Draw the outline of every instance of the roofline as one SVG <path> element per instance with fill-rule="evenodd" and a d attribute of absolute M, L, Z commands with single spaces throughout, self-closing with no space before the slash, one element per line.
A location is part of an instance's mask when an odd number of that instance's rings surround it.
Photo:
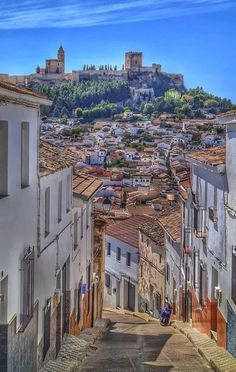
<path fill-rule="evenodd" d="M 117 238 L 117 237 L 112 235 L 112 233 L 110 234 L 109 235 L 106 231 L 106 235 L 116 239 L 132 247 L 136 249 L 139 249 L 139 242 L 137 246 L 136 246 L 132 244 L 128 243 L 122 239 L 122 236 L 121 238 Z"/>
<path fill-rule="evenodd" d="M 102 185 L 104 183 L 100 182 L 100 184 L 94 191 L 90 197 L 85 197 L 81 194 L 80 193 L 75 191 L 72 189 L 73 196 L 78 197 L 86 201 L 90 200 Z"/>
<path fill-rule="evenodd" d="M 52 105 L 52 101 L 48 100 L 46 97 L 42 96 L 43 97 L 33 95 L 29 90 L 29 93 L 23 93 L 15 91 L 10 89 L 10 85 L 9 88 L 9 89 L 6 87 L 2 87 L 0 84 L 0 97 L 2 96 L 6 96 L 12 99 L 19 99 L 19 98 L 25 101 L 35 104 L 42 106 L 41 105 L 51 106 Z M 15 85 L 11 86 L 14 87 L 14 86 Z"/>
<path fill-rule="evenodd" d="M 217 165 L 216 166 L 210 165 L 200 161 L 187 156 L 186 155 L 186 160 L 190 162 L 192 165 L 203 168 L 204 169 L 213 173 L 220 174 L 220 175 L 225 174 L 226 170 L 226 164 L 224 163 Z"/>
<path fill-rule="evenodd" d="M 160 221 L 159 219 L 158 222 L 161 227 L 164 231 L 171 239 L 172 241 L 176 243 L 180 243 L 181 235 L 180 238 L 176 239 L 174 239 L 172 235 L 168 231 L 165 227 Z"/>

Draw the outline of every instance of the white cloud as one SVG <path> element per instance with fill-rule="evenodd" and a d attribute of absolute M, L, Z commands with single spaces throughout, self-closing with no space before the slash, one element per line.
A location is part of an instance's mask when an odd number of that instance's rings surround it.
<path fill-rule="evenodd" d="M 61 0 L 50 1 L 50 5 L 48 5 L 48 0 L 1 0 L 0 23 L 0 29 L 14 29 L 56 27 L 60 28 L 67 27 L 77 27 L 134 22 L 175 17 L 188 14 L 222 10 L 227 7 L 234 5 L 234 0 L 135 0 L 120 0 L 116 1 L 110 0 L 69 0 L 65 1 Z"/>

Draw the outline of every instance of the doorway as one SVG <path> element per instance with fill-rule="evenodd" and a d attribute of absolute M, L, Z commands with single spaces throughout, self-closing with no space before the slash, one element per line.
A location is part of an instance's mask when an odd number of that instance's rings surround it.
<path fill-rule="evenodd" d="M 132 311 L 135 311 L 135 285 L 131 284 L 133 283 L 128 282 L 128 309 Z"/>
<path fill-rule="evenodd" d="M 120 281 L 118 280 L 116 280 L 116 307 L 120 307 Z"/>

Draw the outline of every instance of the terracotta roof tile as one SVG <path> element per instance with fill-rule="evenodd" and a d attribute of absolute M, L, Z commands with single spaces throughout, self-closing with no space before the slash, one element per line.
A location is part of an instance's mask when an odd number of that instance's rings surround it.
<path fill-rule="evenodd" d="M 30 89 L 22 87 L 19 87 L 13 84 L 6 82 L 0 82 L 0 88 L 2 88 L 18 93 L 32 96 L 37 97 L 43 99 L 48 99 L 48 97 L 41 94 L 37 93 Z"/>
<path fill-rule="evenodd" d="M 144 233 L 147 236 L 161 248 L 163 248 L 165 247 L 164 238 L 164 231 L 162 227 L 160 225 L 157 218 L 154 218 L 144 224 L 140 227 L 140 231 Z"/>
<path fill-rule="evenodd" d="M 95 193 L 102 185 L 102 181 L 95 177 L 83 174 L 78 174 L 80 175 L 74 175 L 73 178 L 73 193 L 78 194 L 78 195 L 86 200 L 90 199 Z"/>
<path fill-rule="evenodd" d="M 169 211 L 169 212 L 162 216 L 158 218 L 160 225 L 169 236 L 175 241 L 177 241 L 181 236 L 181 211 L 178 207 L 178 209 Z"/>
<path fill-rule="evenodd" d="M 220 146 L 218 147 L 214 147 L 202 150 L 202 151 L 190 153 L 186 153 L 187 158 L 196 160 L 211 166 L 216 166 L 225 164 L 226 160 L 226 147 L 224 146 Z"/>
<path fill-rule="evenodd" d="M 136 248 L 140 247 L 139 246 L 139 227 L 149 219 L 149 217 L 145 216 L 135 216 L 112 225 L 108 226 L 107 230 L 106 231 L 107 235 L 111 236 L 119 240 Z"/>
<path fill-rule="evenodd" d="M 68 149 L 64 149 L 57 146 L 46 141 L 40 140 L 39 158 L 40 160 L 39 165 L 40 171 L 40 175 L 42 176 L 62 170 L 62 169 L 74 166 L 79 160 L 78 156 L 75 153 Z"/>

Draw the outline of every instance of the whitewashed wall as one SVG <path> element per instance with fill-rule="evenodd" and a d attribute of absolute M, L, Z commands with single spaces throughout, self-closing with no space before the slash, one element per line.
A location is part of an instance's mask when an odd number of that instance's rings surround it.
<path fill-rule="evenodd" d="M 20 303 L 20 260 L 24 253 L 25 248 L 30 246 L 37 248 L 37 156 L 38 142 L 39 120 L 39 109 L 28 108 L 14 104 L 8 103 L 0 106 L 0 121 L 8 121 L 8 133 L 9 137 L 8 156 L 9 182 L 9 196 L 0 199 L 0 271 L 4 276 L 8 275 L 8 286 L 9 290 L 8 299 L 8 304 L 7 321 L 10 321 L 13 316 L 17 313 L 17 325 L 19 325 Z M 21 122 L 29 122 L 30 128 L 30 169 L 30 177 L 29 182 L 30 186 L 23 189 L 21 187 Z"/>

